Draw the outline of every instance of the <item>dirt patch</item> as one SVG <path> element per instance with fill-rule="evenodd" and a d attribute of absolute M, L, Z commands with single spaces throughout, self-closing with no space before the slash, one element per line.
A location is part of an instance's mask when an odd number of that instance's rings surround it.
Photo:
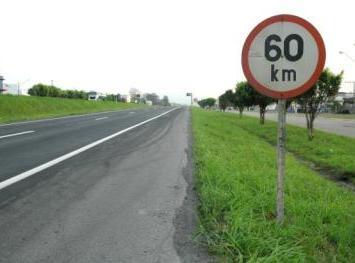
<path fill-rule="evenodd" d="M 295 159 L 301 163 L 305 165 L 321 176 L 326 178 L 336 183 L 341 186 L 349 189 L 353 191 L 355 191 L 355 183 L 350 179 L 355 175 L 347 173 L 342 173 L 336 170 L 330 168 L 322 167 L 321 167 L 314 163 L 308 160 L 303 159 L 302 157 L 290 152 L 287 153 L 292 154 Z"/>

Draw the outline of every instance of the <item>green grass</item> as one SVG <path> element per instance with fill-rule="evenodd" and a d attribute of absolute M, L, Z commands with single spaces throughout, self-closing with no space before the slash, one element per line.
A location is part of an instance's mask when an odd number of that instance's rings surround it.
<path fill-rule="evenodd" d="M 331 170 L 330 172 L 335 176 L 344 178 L 345 177 L 355 182 L 355 138 L 345 137 L 316 130 L 314 139 L 309 142 L 307 135 L 307 129 L 291 125 L 287 125 L 287 142 L 286 144 L 287 150 L 306 160 L 310 161 L 316 164 L 318 167 Z M 274 145 L 277 143 L 277 122 L 266 120 L 265 125 L 260 125 L 258 118 L 246 116 L 240 117 L 234 114 L 230 117 L 234 124 L 250 133 L 259 137 Z"/>
<path fill-rule="evenodd" d="M 121 103 L 98 101 L 94 101 L 71 99 L 41 97 L 19 96 L 5 96 L 3 94 L 0 98 L 0 123 L 5 123 L 24 120 L 31 120 L 45 118 L 57 117 L 69 115 L 82 114 L 103 111 L 117 110 L 131 108 L 144 107 L 143 105 L 127 103 Z"/>
<path fill-rule="evenodd" d="M 275 223 L 275 205 L 276 153 L 275 148 L 263 139 L 242 128 L 237 125 L 237 119 L 236 115 L 192 109 L 192 123 L 194 138 L 194 158 L 196 165 L 197 187 L 200 199 L 199 216 L 200 223 L 199 232 L 211 252 L 217 254 L 222 262 L 349 262 L 355 258 L 355 197 L 353 192 L 342 188 L 318 175 L 307 167 L 301 164 L 291 155 L 287 156 L 286 186 L 285 195 L 286 219 L 282 226 Z"/>

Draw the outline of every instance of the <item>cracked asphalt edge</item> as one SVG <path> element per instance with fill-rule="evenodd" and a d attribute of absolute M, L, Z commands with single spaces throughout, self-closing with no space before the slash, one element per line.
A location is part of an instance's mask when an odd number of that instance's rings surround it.
<path fill-rule="evenodd" d="M 188 124 L 187 126 L 188 146 L 186 150 L 187 159 L 186 166 L 182 169 L 183 176 L 187 184 L 185 197 L 182 206 L 176 209 L 173 223 L 175 228 L 174 237 L 173 235 L 174 246 L 182 262 L 190 263 L 199 262 L 217 262 L 207 251 L 207 248 L 202 246 L 196 239 L 195 235 L 198 225 L 198 205 L 199 201 L 195 186 L 196 181 L 194 176 L 193 161 L 193 150 L 192 146 L 193 144 L 191 112 L 192 111 L 188 110 Z"/>

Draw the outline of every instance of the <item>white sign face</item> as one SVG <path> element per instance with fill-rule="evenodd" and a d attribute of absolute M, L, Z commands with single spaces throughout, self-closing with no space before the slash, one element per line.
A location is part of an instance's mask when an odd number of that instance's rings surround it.
<path fill-rule="evenodd" d="M 313 26 L 303 19 L 294 16 L 284 15 L 280 15 L 268 19 L 259 24 L 249 35 L 244 45 L 242 58 L 243 70 L 248 80 L 254 88 L 266 95 L 277 98 L 287 98 L 296 96 L 304 92 L 314 84 L 319 76 L 324 66 L 325 58 L 325 51 L 324 44 L 319 34 Z"/>

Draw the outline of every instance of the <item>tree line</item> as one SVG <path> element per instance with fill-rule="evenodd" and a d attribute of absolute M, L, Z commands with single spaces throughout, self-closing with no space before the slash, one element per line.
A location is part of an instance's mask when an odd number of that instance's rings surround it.
<path fill-rule="evenodd" d="M 305 113 L 309 140 L 312 140 L 314 135 L 314 121 L 320 112 L 322 106 L 327 104 L 333 101 L 340 88 L 343 76 L 343 72 L 336 74 L 331 72 L 327 67 L 321 74 L 317 82 L 305 93 L 297 97 L 287 101 L 286 105 L 287 109 L 293 101 L 300 105 L 301 111 Z M 259 106 L 259 112 L 260 124 L 265 124 L 265 114 L 267 106 L 273 103 L 277 103 L 277 100 L 266 96 L 258 92 L 246 81 L 236 83 L 235 90 L 228 90 L 218 97 L 218 105 L 220 110 L 224 111 L 229 107 L 239 110 L 239 116 L 242 117 L 244 109 L 256 106 Z M 206 104 L 206 100 L 213 102 L 208 99 L 199 101 L 199 105 L 203 108 L 214 106 L 215 103 Z"/>
<path fill-rule="evenodd" d="M 216 99 L 214 98 L 209 98 L 205 99 L 198 101 L 199 106 L 203 108 L 210 108 L 214 106 L 216 102 Z"/>
<path fill-rule="evenodd" d="M 47 85 L 40 83 L 35 85 L 28 90 L 28 94 L 32 96 L 51 97 L 64 98 L 79 99 L 83 99 L 88 100 L 88 92 L 83 91 L 79 90 L 64 90 L 52 85 Z M 145 93 L 142 98 L 138 95 L 131 95 L 131 101 L 139 103 L 146 103 L 146 101 L 151 101 L 153 105 L 170 106 L 169 98 L 165 95 L 161 100 L 158 94 L 152 93 Z M 109 101 L 126 102 L 126 99 L 122 95 L 118 94 L 108 94 L 101 99 L 105 101 Z"/>
<path fill-rule="evenodd" d="M 88 95 L 87 92 L 83 91 L 75 90 L 63 90 L 55 86 L 50 85 L 46 85 L 40 83 L 33 86 L 28 90 L 28 94 L 32 96 L 51 97 L 65 98 L 82 99 L 88 99 Z"/>

